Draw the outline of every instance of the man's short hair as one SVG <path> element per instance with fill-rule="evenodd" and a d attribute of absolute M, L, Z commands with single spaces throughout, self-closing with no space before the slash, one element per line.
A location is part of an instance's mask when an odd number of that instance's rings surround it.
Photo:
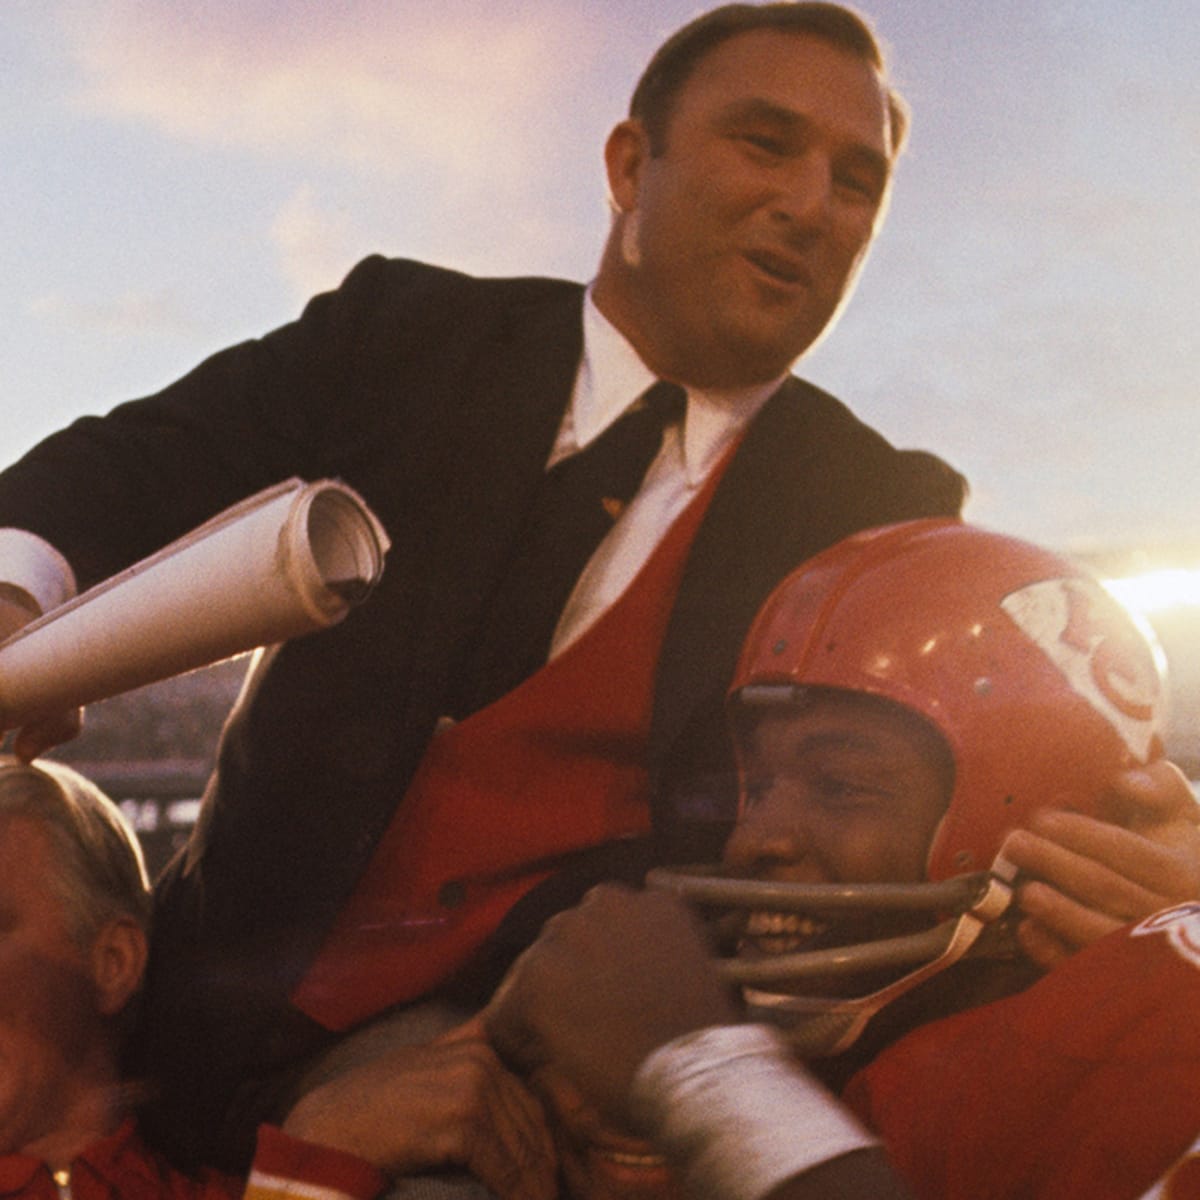
<path fill-rule="evenodd" d="M 21 817 L 37 821 L 48 835 L 57 855 L 59 869 L 48 883 L 56 889 L 67 910 L 72 935 L 83 948 L 89 945 L 105 922 L 119 916 L 133 917 L 144 931 L 150 929 L 151 899 L 144 861 L 136 835 L 117 806 L 95 785 L 65 764 L 43 761 L 34 767 L 9 756 L 0 756 L 0 818 Z"/>
<path fill-rule="evenodd" d="M 700 61 L 721 44 L 742 33 L 765 30 L 808 35 L 822 39 L 857 56 L 875 68 L 886 81 L 886 60 L 880 44 L 867 21 L 853 10 L 837 4 L 804 0 L 758 4 L 739 3 L 724 5 L 706 13 L 678 30 L 658 49 L 639 80 L 632 95 L 629 115 L 645 127 L 653 155 L 665 151 L 667 130 L 676 99 Z M 908 107 L 895 89 L 886 88 L 890 122 L 890 155 L 895 160 L 903 147 L 908 127 Z"/>

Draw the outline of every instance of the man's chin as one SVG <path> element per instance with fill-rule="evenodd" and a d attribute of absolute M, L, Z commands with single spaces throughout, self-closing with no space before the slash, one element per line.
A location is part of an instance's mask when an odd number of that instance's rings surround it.
<path fill-rule="evenodd" d="M 787 375 L 795 364 L 815 343 L 821 335 L 823 327 L 809 320 L 801 322 L 760 306 L 731 314 L 730 327 L 715 341 L 724 347 L 730 375 L 739 377 L 741 381 L 727 386 L 748 386 L 767 383 Z"/>

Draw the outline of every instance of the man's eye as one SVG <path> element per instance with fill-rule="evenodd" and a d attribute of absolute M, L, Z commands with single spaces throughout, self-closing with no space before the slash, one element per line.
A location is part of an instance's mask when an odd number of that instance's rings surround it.
<path fill-rule="evenodd" d="M 812 780 L 813 791 L 819 803 L 825 808 L 847 808 L 864 806 L 878 801 L 882 794 L 879 789 L 870 786 L 852 777 L 828 774 L 820 774 Z"/>
<path fill-rule="evenodd" d="M 843 778 L 834 776 L 820 776 L 816 781 L 816 791 L 822 798 L 831 799 L 840 799 L 854 794 L 857 790 L 853 784 Z"/>
<path fill-rule="evenodd" d="M 786 151 L 786 146 L 782 139 L 767 134 L 751 133 L 742 135 L 743 141 L 761 151 L 774 155 L 783 155 Z"/>
<path fill-rule="evenodd" d="M 741 794 L 741 806 L 744 810 L 760 802 L 770 791 L 772 784 L 772 778 L 763 776 L 756 776 L 745 781 Z"/>
<path fill-rule="evenodd" d="M 835 183 L 837 187 L 856 196 L 874 202 L 878 200 L 879 190 L 873 180 L 869 180 L 855 175 L 840 174 L 835 177 Z"/>

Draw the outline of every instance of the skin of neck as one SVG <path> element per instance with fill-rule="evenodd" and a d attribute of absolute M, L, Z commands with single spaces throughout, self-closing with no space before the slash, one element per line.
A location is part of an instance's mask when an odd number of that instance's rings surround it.
<path fill-rule="evenodd" d="M 121 1084 L 114 1042 L 99 1043 L 80 1065 L 77 1075 L 49 1127 L 18 1148 L 18 1152 L 42 1160 L 53 1171 L 68 1168 L 75 1158 L 93 1143 L 115 1132 L 129 1111 L 128 1090 Z"/>
<path fill-rule="evenodd" d="M 789 371 L 793 360 L 748 365 L 738 354 L 721 354 L 713 344 L 705 344 L 702 354 L 672 335 L 670 323 L 663 321 L 653 305 L 646 300 L 637 279 L 636 214 L 615 213 L 592 288 L 592 299 L 601 313 L 627 339 L 647 367 L 659 378 L 702 389 L 732 389 L 768 383 Z"/>

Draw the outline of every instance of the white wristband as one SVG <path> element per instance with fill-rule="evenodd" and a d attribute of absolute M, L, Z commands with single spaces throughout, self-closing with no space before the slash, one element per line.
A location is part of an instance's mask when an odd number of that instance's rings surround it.
<path fill-rule="evenodd" d="M 15 528 L 0 528 L 0 581 L 21 589 L 35 601 L 41 613 L 45 613 L 75 596 L 76 583 L 73 571 L 64 556 L 52 545 L 33 533 Z"/>
<path fill-rule="evenodd" d="M 689 1195 L 700 1200 L 759 1200 L 785 1180 L 850 1151 L 878 1145 L 878 1139 L 796 1063 L 783 1036 L 767 1025 L 715 1026 L 676 1039 L 650 1053 L 635 1075 L 630 1098 L 634 1122 L 659 1146 Z"/>

